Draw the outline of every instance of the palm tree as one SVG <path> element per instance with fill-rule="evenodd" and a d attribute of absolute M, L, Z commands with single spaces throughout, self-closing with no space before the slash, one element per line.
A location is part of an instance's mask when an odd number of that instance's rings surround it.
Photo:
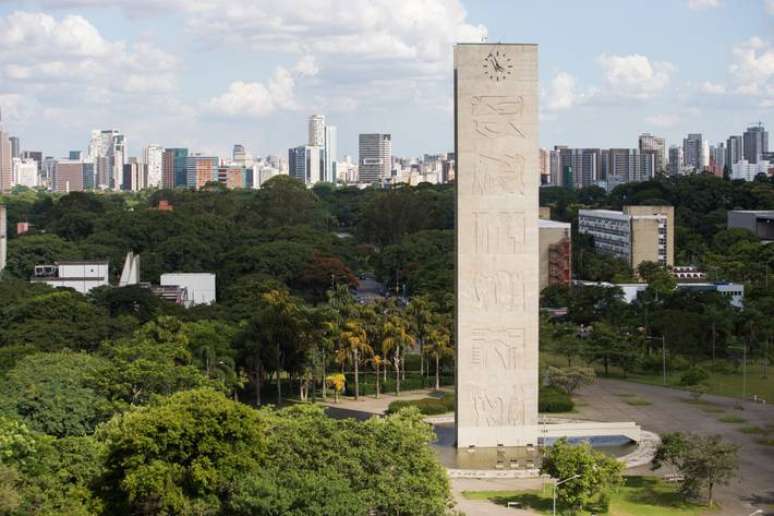
<path fill-rule="evenodd" d="M 366 332 L 360 322 L 356 320 L 349 320 L 345 324 L 340 336 L 341 346 L 337 352 L 337 361 L 341 364 L 348 362 L 352 365 L 354 370 L 355 390 L 355 400 L 359 399 L 359 365 L 362 358 L 372 354 L 373 350 L 369 344 Z"/>
<path fill-rule="evenodd" d="M 380 368 L 384 362 L 384 361 L 380 355 L 375 355 L 368 361 L 375 369 L 375 396 L 378 400 L 380 393 Z"/>
<path fill-rule="evenodd" d="M 408 325 L 404 319 L 396 314 L 390 314 L 385 319 L 383 330 L 384 337 L 382 343 L 382 349 L 385 355 L 392 353 L 392 359 L 396 374 L 396 395 L 400 395 L 400 375 L 401 369 L 402 351 L 407 346 L 414 346 L 417 339 L 408 332 Z"/>
<path fill-rule="evenodd" d="M 277 390 L 277 404 L 280 405 L 282 401 L 281 384 L 280 374 L 283 369 L 286 356 L 294 353 L 302 338 L 302 329 L 304 321 L 299 303 L 286 291 L 272 290 L 262 295 L 262 305 L 257 314 L 261 333 L 267 343 L 273 345 L 275 370 Z"/>
<path fill-rule="evenodd" d="M 406 310 L 411 322 L 412 329 L 415 333 L 419 343 L 420 363 L 420 376 L 424 383 L 424 343 L 428 336 L 428 328 L 432 320 L 433 313 L 430 299 L 426 296 L 416 296 L 410 302 Z"/>
<path fill-rule="evenodd" d="M 424 350 L 430 357 L 434 358 L 435 364 L 435 389 L 440 390 L 440 359 L 453 355 L 453 349 L 451 345 L 450 335 L 447 329 L 441 325 L 434 325 L 429 329 L 427 342 Z"/>

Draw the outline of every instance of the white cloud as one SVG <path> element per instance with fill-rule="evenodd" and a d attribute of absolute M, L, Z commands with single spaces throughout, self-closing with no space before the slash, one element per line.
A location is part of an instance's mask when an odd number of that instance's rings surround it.
<path fill-rule="evenodd" d="M 602 55 L 598 58 L 598 62 L 603 68 L 608 89 L 608 94 L 619 96 L 635 98 L 648 98 L 662 91 L 669 84 L 671 75 L 675 70 L 675 66 L 668 62 L 651 62 L 648 57 L 642 55 L 635 54 L 626 56 Z"/>
<path fill-rule="evenodd" d="M 701 92 L 713 95 L 718 95 L 726 93 L 726 86 L 722 84 L 706 81 L 700 84 L 699 89 Z"/>
<path fill-rule="evenodd" d="M 737 46 L 732 50 L 733 61 L 729 68 L 732 79 L 736 87 L 736 92 L 745 95 L 763 96 L 770 100 L 774 99 L 774 48 L 767 42 L 757 37 L 753 37 Z"/>
<path fill-rule="evenodd" d="M 720 6 L 720 0 L 688 0 L 688 7 L 693 10 L 702 10 L 707 9 L 716 8 Z"/>
<path fill-rule="evenodd" d="M 265 83 L 236 81 L 231 83 L 227 91 L 221 95 L 210 99 L 205 106 L 205 111 L 220 116 L 261 118 L 279 110 L 295 110 L 300 109 L 295 97 L 296 78 L 302 76 L 314 76 L 320 71 L 313 59 L 305 56 L 290 70 L 284 67 L 278 67 L 269 81 Z"/>
<path fill-rule="evenodd" d="M 649 124 L 661 128 L 668 128 L 676 126 L 680 122 L 680 118 L 674 114 L 657 114 L 650 116 L 646 117 L 645 121 Z"/>
<path fill-rule="evenodd" d="M 81 87 L 72 89 L 76 94 L 87 89 L 104 89 L 116 92 L 133 93 L 167 92 L 175 88 L 178 62 L 175 57 L 145 42 L 138 42 L 132 45 L 122 41 L 109 41 L 87 20 L 80 16 L 68 15 L 58 20 L 47 13 L 17 11 L 0 18 L 0 76 L 9 87 L 16 81 L 28 84 L 55 83 L 58 88 L 65 90 L 70 83 L 79 83 Z"/>
<path fill-rule="evenodd" d="M 575 77 L 568 73 L 564 72 L 558 72 L 551 81 L 550 88 L 547 97 L 547 110 L 556 111 L 571 108 L 577 101 L 579 96 L 576 90 L 576 81 Z"/>

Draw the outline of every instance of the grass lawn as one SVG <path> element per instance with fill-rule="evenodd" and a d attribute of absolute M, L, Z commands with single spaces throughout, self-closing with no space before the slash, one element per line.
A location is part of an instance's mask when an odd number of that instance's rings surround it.
<path fill-rule="evenodd" d="M 744 423 L 748 421 L 744 418 L 738 416 L 732 415 L 728 415 L 719 418 L 720 423 L 721 422 L 728 423 L 735 423 L 733 424 Z"/>
<path fill-rule="evenodd" d="M 684 502 L 677 492 L 678 486 L 665 483 L 655 477 L 630 476 L 625 478 L 625 484 L 615 493 L 611 497 L 608 515 L 615 516 L 697 516 L 707 511 L 707 507 Z M 510 501 L 520 502 L 524 507 L 528 507 L 543 514 L 551 514 L 552 506 L 552 491 L 548 485 L 544 491 L 487 491 L 463 492 L 463 496 L 468 499 L 479 500 L 489 500 L 495 504 L 506 505 Z M 584 511 L 577 514 L 588 515 L 592 512 Z"/>
<path fill-rule="evenodd" d="M 711 371 L 709 361 L 698 364 L 710 374 L 710 378 L 706 383 L 708 389 L 707 393 L 732 397 L 742 397 L 743 376 L 741 371 L 732 373 L 720 373 Z M 747 396 L 757 395 L 770 403 L 774 403 L 774 372 L 770 373 L 766 379 L 761 378 L 761 369 L 759 365 L 748 361 L 747 374 Z M 624 375 L 623 371 L 619 368 L 611 366 L 609 370 L 610 378 L 620 379 L 635 382 L 662 386 L 663 380 L 660 372 L 650 373 L 628 373 Z M 563 356 L 545 352 L 540 352 L 541 367 L 552 365 L 558 367 L 567 367 L 567 361 Z M 667 386 L 684 389 L 679 383 L 682 372 L 667 370 Z M 575 358 L 572 365 L 593 367 L 599 377 L 604 378 L 604 370 L 600 364 L 587 364 L 579 358 Z"/>

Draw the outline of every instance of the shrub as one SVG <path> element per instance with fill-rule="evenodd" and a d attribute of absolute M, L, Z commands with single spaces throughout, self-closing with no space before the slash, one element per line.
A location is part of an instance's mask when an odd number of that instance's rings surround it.
<path fill-rule="evenodd" d="M 677 355 L 668 359 L 668 365 L 670 369 L 675 370 L 682 371 L 690 369 L 692 366 L 692 362 L 680 355 Z"/>
<path fill-rule="evenodd" d="M 680 384 L 684 386 L 690 386 L 697 385 L 709 379 L 710 375 L 705 370 L 698 366 L 693 366 L 682 374 L 680 378 Z"/>
<path fill-rule="evenodd" d="M 392 414 L 396 413 L 401 409 L 407 407 L 417 407 L 423 415 L 437 415 L 447 413 L 454 408 L 449 409 L 446 403 L 440 399 L 436 398 L 422 398 L 424 399 L 412 400 L 400 400 L 391 402 L 386 412 L 388 414 Z"/>
<path fill-rule="evenodd" d="M 725 360 L 718 360 L 709 366 L 709 370 L 716 373 L 729 374 L 734 373 L 735 369 L 734 365 L 729 362 Z"/>
<path fill-rule="evenodd" d="M 552 386 L 541 387 L 539 391 L 539 412 L 548 413 L 555 413 L 568 412 L 574 409 L 574 404 L 571 398 L 566 392 L 559 388 Z"/>

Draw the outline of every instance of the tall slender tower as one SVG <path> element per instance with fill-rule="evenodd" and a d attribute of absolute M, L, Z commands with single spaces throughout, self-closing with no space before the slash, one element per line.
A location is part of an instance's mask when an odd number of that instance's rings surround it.
<path fill-rule="evenodd" d="M 454 50 L 455 123 L 457 170 L 457 399 L 456 422 L 458 448 L 535 445 L 538 438 L 538 302 L 539 297 L 538 200 L 538 182 L 533 176 L 538 163 L 538 50 L 536 45 L 512 44 L 459 44 Z"/>

